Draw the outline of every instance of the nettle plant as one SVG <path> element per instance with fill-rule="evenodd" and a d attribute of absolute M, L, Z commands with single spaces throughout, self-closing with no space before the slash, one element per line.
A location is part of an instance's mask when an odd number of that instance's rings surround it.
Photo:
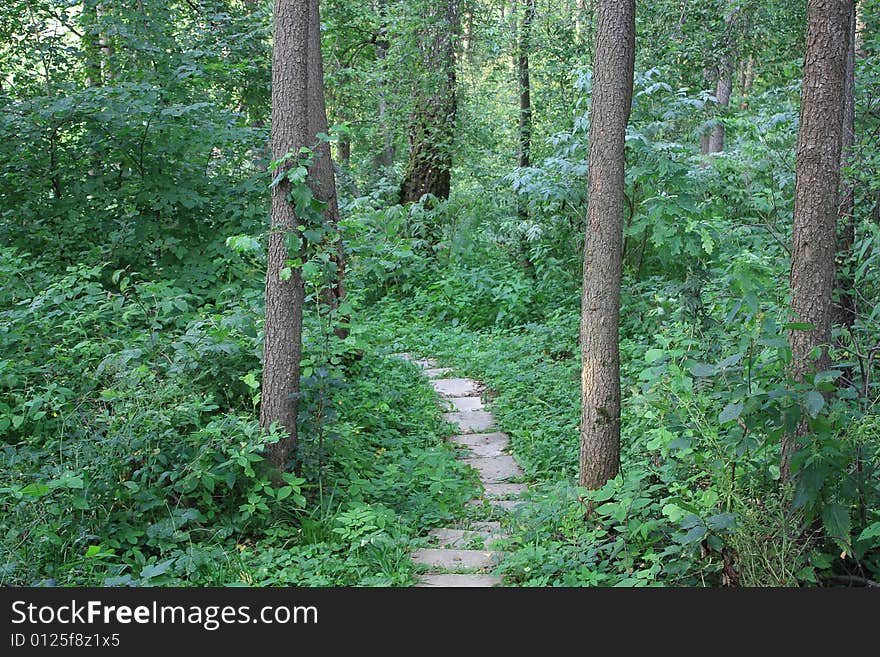
<path fill-rule="evenodd" d="M 644 352 L 645 366 L 638 375 L 641 390 L 633 400 L 650 408 L 642 413 L 653 426 L 644 447 L 654 455 L 656 467 L 665 462 L 699 473 L 696 490 L 679 487 L 678 518 L 696 545 L 712 536 L 712 518 L 719 513 L 731 513 L 733 531 L 727 541 L 745 559 L 764 558 L 786 572 L 777 582 L 816 581 L 818 573 L 850 562 L 875 569 L 880 526 L 872 515 L 880 494 L 875 482 L 878 463 L 875 446 L 867 438 L 872 419 L 851 402 L 858 392 L 842 382 L 840 368 L 817 372 L 798 382 L 788 375 L 791 357 L 786 333 L 810 328 L 803 324 L 786 322 L 784 307 L 760 301 L 752 290 L 733 303 L 720 326 L 738 325 L 739 329 L 734 340 L 719 339 L 716 353 L 697 352 L 684 336 L 675 337 L 676 331 L 687 332 L 687 326 L 667 328 L 667 345 Z M 793 461 L 794 478 L 792 486 L 780 481 L 780 445 L 784 435 L 794 435 L 803 421 L 809 428 Z M 747 563 L 742 564 L 744 572 L 770 572 Z M 708 328 L 703 341 L 718 329 Z"/>

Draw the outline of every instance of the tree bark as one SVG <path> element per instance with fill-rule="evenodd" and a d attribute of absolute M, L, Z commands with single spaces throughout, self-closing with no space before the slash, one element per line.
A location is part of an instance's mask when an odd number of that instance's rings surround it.
<path fill-rule="evenodd" d="M 269 243 L 265 297 L 264 353 L 260 421 L 264 429 L 276 424 L 283 432 L 284 437 L 268 449 L 269 461 L 281 472 L 286 468 L 297 439 L 298 396 L 300 387 L 300 372 L 303 300 L 304 292 L 299 267 L 289 267 L 290 275 L 285 281 L 282 271 L 287 269 L 289 235 L 293 243 L 297 242 L 299 220 L 288 197 L 291 190 L 290 182 L 285 179 L 272 189 Z M 308 96 L 308 65 L 310 0 L 274 0 L 274 37 L 272 71 L 272 120 L 271 135 L 273 160 L 277 160 L 289 153 L 298 153 L 300 148 L 309 147 Z"/>
<path fill-rule="evenodd" d="M 850 18 L 849 33 L 849 44 L 846 62 L 844 111 L 841 141 L 841 180 L 838 222 L 840 233 L 837 250 L 838 260 L 844 266 L 837 272 L 836 283 L 838 301 L 835 310 L 835 323 L 851 328 L 855 321 L 857 310 L 852 287 L 853 283 L 848 264 L 850 260 L 855 239 L 854 190 L 846 175 L 846 170 L 851 164 L 855 137 L 854 132 L 855 105 L 854 98 L 855 79 L 856 27 L 856 8 L 853 2 Z"/>
<path fill-rule="evenodd" d="M 323 75 L 323 61 L 320 28 L 320 0 L 309 0 L 308 54 L 308 108 L 308 138 L 311 144 L 315 145 L 316 157 L 309 171 L 309 184 L 314 197 L 326 204 L 323 214 L 325 224 L 335 231 L 337 238 L 336 246 L 330 258 L 336 267 L 335 279 L 320 293 L 326 310 L 332 312 L 339 308 L 345 295 L 344 277 L 345 273 L 345 260 L 339 224 L 338 199 L 330 145 L 328 141 L 319 139 L 317 135 L 329 133 Z M 348 329 L 337 325 L 333 331 L 343 340 L 348 334 Z M 346 324 L 346 318 L 339 318 Z"/>
<path fill-rule="evenodd" d="M 529 167 L 531 163 L 532 113 L 530 94 L 531 90 L 529 63 L 531 44 L 531 29 L 535 11 L 535 5 L 534 0 L 522 0 L 523 17 L 519 25 L 519 29 L 517 53 L 517 74 L 519 94 L 518 143 L 518 167 L 523 168 Z M 528 218 L 528 212 L 527 207 L 521 196 L 518 196 L 517 209 L 519 217 L 524 220 Z M 524 238 L 519 247 L 523 255 L 527 251 Z"/>
<path fill-rule="evenodd" d="M 458 0 L 441 0 L 436 5 L 432 15 L 427 18 L 428 35 L 419 46 L 427 73 L 425 80 L 432 89 L 422 91 L 419 95 L 410 133 L 410 152 L 406 171 L 400 190 L 400 203 L 418 202 L 425 194 L 431 194 L 439 199 L 447 199 L 450 191 L 452 155 L 457 108 L 456 87 L 456 64 L 455 49 L 459 26 Z"/>
<path fill-rule="evenodd" d="M 726 11 L 724 23 L 725 27 L 725 33 L 723 37 L 723 53 L 718 64 L 716 87 L 717 113 L 723 115 L 728 109 L 731 97 L 735 72 L 734 67 L 736 47 L 736 11 L 729 0 L 726 4 Z M 716 120 L 708 140 L 707 153 L 715 153 L 724 151 L 724 143 L 725 131 L 724 126 L 721 122 Z"/>
<path fill-rule="evenodd" d="M 830 365 L 828 346 L 831 336 L 831 315 L 835 265 L 836 222 L 838 209 L 842 135 L 844 119 L 846 72 L 852 0 L 807 0 L 808 20 L 796 162 L 796 172 L 790 280 L 792 321 L 812 325 L 810 329 L 789 331 L 792 360 L 790 374 L 794 380 L 804 381 L 811 373 L 828 369 Z M 782 439 L 781 471 L 783 482 L 791 479 L 791 459 L 798 447 L 798 439 L 808 432 L 808 422 L 802 421 L 794 435 L 786 434 Z"/>
<path fill-rule="evenodd" d="M 388 28 L 386 18 L 387 13 L 385 0 L 379 0 L 379 11 L 381 18 L 379 34 L 376 40 L 376 56 L 380 74 L 377 82 L 378 96 L 377 118 L 381 137 L 381 149 L 375 160 L 380 173 L 384 174 L 393 166 L 394 156 L 394 141 L 387 115 L 387 54 L 389 46 L 388 37 Z"/>
<path fill-rule="evenodd" d="M 620 466 L 620 419 L 619 330 L 622 234 L 625 209 L 624 182 L 626 129 L 631 109 L 633 78 L 635 30 L 634 22 L 635 0 L 599 0 L 597 8 L 598 20 L 595 45 L 592 102 L 589 137 L 589 170 L 587 227 L 584 257 L 584 272 L 580 337 L 582 356 L 582 403 L 579 481 L 582 486 L 595 490 L 618 474 Z"/>

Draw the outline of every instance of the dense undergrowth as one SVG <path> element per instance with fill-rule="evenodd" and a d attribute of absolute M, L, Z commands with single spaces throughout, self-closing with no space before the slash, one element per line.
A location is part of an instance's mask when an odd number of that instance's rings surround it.
<path fill-rule="evenodd" d="M 431 357 L 487 384 L 492 410 L 532 485 L 531 502 L 512 516 L 500 571 L 508 585 L 858 585 L 880 579 L 880 303 L 880 224 L 877 217 L 879 68 L 869 55 L 857 61 L 857 142 L 848 176 L 856 192 L 856 241 L 837 269 L 857 293 L 859 312 L 853 327 L 835 329 L 834 368 L 798 385 L 787 379 L 787 284 L 800 58 L 783 30 L 772 30 L 778 52 L 761 67 L 750 94 L 719 118 L 712 95 L 684 82 L 702 77 L 704 52 L 677 53 L 641 54 L 627 144 L 627 199 L 621 339 L 623 405 L 621 475 L 596 492 L 576 487 L 580 413 L 579 312 L 591 77 L 559 30 L 544 39 L 570 51 L 534 59 L 535 134 L 531 166 L 514 169 L 514 81 L 500 57 L 506 26 L 477 23 L 486 43 L 463 64 L 461 112 L 451 199 L 396 205 L 399 168 L 376 169 L 376 120 L 351 122 L 355 158 L 338 169 L 347 275 L 351 335 L 341 343 L 320 306 L 321 263 L 308 262 L 298 470 L 273 487 L 264 458 L 266 445 L 280 438 L 258 427 L 268 177 L 255 160 L 268 134 L 268 11 L 206 14 L 176 12 L 174 3 L 148 3 L 142 20 L 118 8 L 95 28 L 128 39 L 107 61 L 111 73 L 100 86 L 86 83 L 85 57 L 64 34 L 39 41 L 46 50 L 0 47 L 17 85 L 0 90 L 0 569 L 2 585 L 412 585 L 411 552 L 431 528 L 486 511 L 463 506 L 478 490 L 476 475 L 455 460 L 434 394 L 415 366 L 393 354 L 408 352 Z M 804 417 L 812 429 L 795 462 L 796 486 L 780 486 L 779 440 Z M 356 72 L 356 61 L 330 93 L 351 94 L 353 113 L 371 113 L 376 72 Z M 353 6 L 331 3 L 325 40 L 362 40 Z M 701 158 L 699 136 L 720 119 L 727 128 L 725 152 Z M 13 35 L 30 29 L 19 2 L 0 10 Z M 865 52 L 877 52 L 875 20 L 865 28 Z M 392 48 L 387 65 L 406 66 L 407 58 Z M 406 124 L 406 104 L 394 120 Z"/>

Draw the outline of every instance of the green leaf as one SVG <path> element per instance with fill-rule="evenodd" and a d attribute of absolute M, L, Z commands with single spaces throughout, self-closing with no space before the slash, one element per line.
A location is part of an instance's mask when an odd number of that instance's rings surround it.
<path fill-rule="evenodd" d="M 730 422 L 739 418 L 743 410 L 744 406 L 743 402 L 731 402 L 725 406 L 725 407 L 719 415 L 718 419 L 721 424 L 724 424 Z"/>
<path fill-rule="evenodd" d="M 681 543 L 686 544 L 692 544 L 701 541 L 706 535 L 708 530 L 705 526 L 697 525 L 689 530 L 681 540 Z"/>
<path fill-rule="evenodd" d="M 293 490 L 292 486 L 285 486 L 277 490 L 276 498 L 280 501 L 286 498 L 292 494 Z"/>
<path fill-rule="evenodd" d="M 20 490 L 22 494 L 37 498 L 41 497 L 46 494 L 51 490 L 51 487 L 42 483 L 31 483 Z"/>
<path fill-rule="evenodd" d="M 695 363 L 691 365 L 691 372 L 694 376 L 699 377 L 706 377 L 713 376 L 716 372 L 716 368 L 714 365 L 702 363 Z"/>
<path fill-rule="evenodd" d="M 289 267 L 283 267 L 279 272 L 279 278 L 283 281 L 287 281 L 291 279 L 292 273 L 292 269 Z"/>
<path fill-rule="evenodd" d="M 847 541 L 849 540 L 851 522 L 849 510 L 838 503 L 830 503 L 823 508 L 821 513 L 823 524 L 830 537 Z"/>
<path fill-rule="evenodd" d="M 663 357 L 667 353 L 663 350 L 659 349 L 648 349 L 645 354 L 644 358 L 646 363 L 651 363 L 655 362 Z"/>
<path fill-rule="evenodd" d="M 859 535 L 857 540 L 862 541 L 868 540 L 874 538 L 880 538 L 880 522 L 875 522 L 862 531 Z"/>
<path fill-rule="evenodd" d="M 150 579 L 166 573 L 175 560 L 173 558 L 156 564 L 148 564 L 141 570 L 140 577 L 144 579 Z"/>
<path fill-rule="evenodd" d="M 90 558 L 94 557 L 100 553 L 102 549 L 100 545 L 90 545 L 87 549 L 85 555 L 86 558 Z"/>
<path fill-rule="evenodd" d="M 805 407 L 808 413 L 812 418 L 816 418 L 824 406 L 826 401 L 820 392 L 813 390 L 807 392 L 804 397 Z"/>

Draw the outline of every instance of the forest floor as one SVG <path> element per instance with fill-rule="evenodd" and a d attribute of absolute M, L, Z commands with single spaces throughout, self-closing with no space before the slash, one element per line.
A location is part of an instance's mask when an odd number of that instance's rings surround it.
<path fill-rule="evenodd" d="M 524 503 L 520 497 L 528 492 L 528 485 L 523 482 L 523 472 L 513 457 L 507 453 L 510 439 L 506 433 L 494 432 L 495 422 L 493 414 L 484 408 L 481 391 L 484 387 L 480 382 L 467 378 L 445 378 L 452 370 L 448 368 L 438 368 L 435 360 L 421 359 L 415 361 L 431 381 L 432 387 L 442 397 L 445 410 L 444 419 L 457 427 L 460 433 L 448 439 L 459 447 L 459 460 L 477 471 L 483 492 L 481 497 L 470 500 L 467 505 L 473 507 L 487 506 L 502 515 Z M 418 579 L 418 586 L 433 587 L 486 587 L 500 585 L 503 579 L 489 572 L 498 564 L 505 535 L 499 520 L 478 521 L 468 520 L 455 526 L 432 529 L 429 535 L 432 545 L 413 552 L 413 560 L 416 565 L 428 569 Z"/>

